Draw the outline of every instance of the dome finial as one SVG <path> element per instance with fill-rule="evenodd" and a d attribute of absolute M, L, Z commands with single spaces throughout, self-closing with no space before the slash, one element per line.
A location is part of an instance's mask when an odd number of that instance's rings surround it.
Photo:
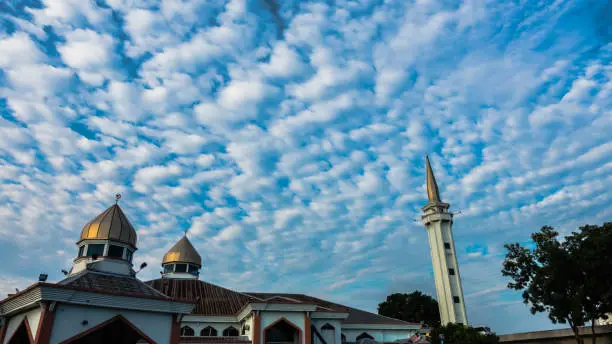
<path fill-rule="evenodd" d="M 118 203 L 121 198 L 121 194 L 119 193 L 118 192 L 115 196 L 115 204 L 119 204 Z"/>

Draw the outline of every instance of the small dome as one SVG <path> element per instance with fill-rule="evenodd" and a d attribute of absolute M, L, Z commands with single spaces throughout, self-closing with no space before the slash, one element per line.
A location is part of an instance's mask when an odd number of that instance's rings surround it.
<path fill-rule="evenodd" d="M 196 264 L 201 267 L 201 257 L 185 235 L 164 255 L 163 259 L 162 264 L 173 263 L 189 263 Z"/>
<path fill-rule="evenodd" d="M 136 231 L 118 204 L 114 204 L 84 226 L 82 230 L 79 242 L 83 240 L 90 239 L 112 240 L 124 243 L 136 247 L 137 237 Z"/>

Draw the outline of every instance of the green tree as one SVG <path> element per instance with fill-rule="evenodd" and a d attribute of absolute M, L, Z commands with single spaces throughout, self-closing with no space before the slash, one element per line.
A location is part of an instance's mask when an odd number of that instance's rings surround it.
<path fill-rule="evenodd" d="M 432 327 L 438 326 L 440 322 L 440 315 L 437 301 L 430 296 L 424 294 L 418 291 L 408 294 L 397 293 L 387 296 L 386 300 L 378 305 L 378 314 L 410 322 L 423 322 Z"/>
<path fill-rule="evenodd" d="M 502 274 L 511 278 L 508 288 L 523 291 L 522 295 L 525 303 L 530 305 L 531 313 L 545 312 L 553 323 L 566 323 L 570 325 L 578 344 L 584 343 L 579 333 L 579 327 L 590 321 L 594 332 L 594 321 L 610 311 L 610 291 L 612 267 L 606 248 L 612 247 L 610 222 L 600 226 L 584 226 L 561 241 L 558 239 L 559 233 L 547 225 L 531 236 L 534 244 L 534 248 L 524 247 L 517 243 L 505 245 L 507 252 L 503 265 Z M 592 343 L 596 343 L 596 339 L 593 335 Z"/>
<path fill-rule="evenodd" d="M 463 325 L 449 323 L 448 325 L 434 328 L 430 333 L 432 344 L 442 344 L 441 336 L 443 339 L 443 344 L 495 344 L 499 342 L 499 338 L 495 334 L 483 335 L 477 330 L 471 327 L 467 327 Z"/>

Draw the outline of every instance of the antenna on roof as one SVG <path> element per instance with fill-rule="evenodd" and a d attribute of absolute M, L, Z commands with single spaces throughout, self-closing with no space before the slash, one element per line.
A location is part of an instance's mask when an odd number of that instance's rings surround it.
<path fill-rule="evenodd" d="M 115 204 L 119 204 L 118 203 L 121 198 L 121 194 L 119 193 L 118 192 L 115 196 Z"/>
<path fill-rule="evenodd" d="M 135 274 L 139 273 L 141 271 L 146 267 L 147 267 L 147 263 L 145 262 L 143 262 L 140 266 L 139 270 L 134 272 L 136 273 Z"/>

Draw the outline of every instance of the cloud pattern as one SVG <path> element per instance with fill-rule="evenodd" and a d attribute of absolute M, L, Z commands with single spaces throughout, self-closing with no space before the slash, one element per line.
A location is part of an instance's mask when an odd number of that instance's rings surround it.
<path fill-rule="evenodd" d="M 546 316 L 531 316 L 517 293 L 506 290 L 500 271 L 504 242 L 528 240 L 528 234 L 549 223 L 565 233 L 584 223 L 602 223 L 612 217 L 612 108 L 610 3 L 564 0 L 547 2 L 343 0 L 330 1 L 222 0 L 60 0 L 11 0 L 0 3 L 0 260 L 0 292 L 5 294 L 33 282 L 40 271 L 57 280 L 76 254 L 74 243 L 83 224 L 112 203 L 114 193 L 123 193 L 122 205 L 140 234 L 136 261 L 150 263 L 141 278 L 155 278 L 162 255 L 187 228 L 204 261 L 203 279 L 245 291 L 284 291 L 309 293 L 373 311 L 388 293 L 421 290 L 434 294 L 433 279 L 425 232 L 419 221 L 420 207 L 425 204 L 424 155 L 430 153 L 444 199 L 458 212 L 454 228 L 470 322 L 488 324 L 499 333 L 551 328 Z"/>

